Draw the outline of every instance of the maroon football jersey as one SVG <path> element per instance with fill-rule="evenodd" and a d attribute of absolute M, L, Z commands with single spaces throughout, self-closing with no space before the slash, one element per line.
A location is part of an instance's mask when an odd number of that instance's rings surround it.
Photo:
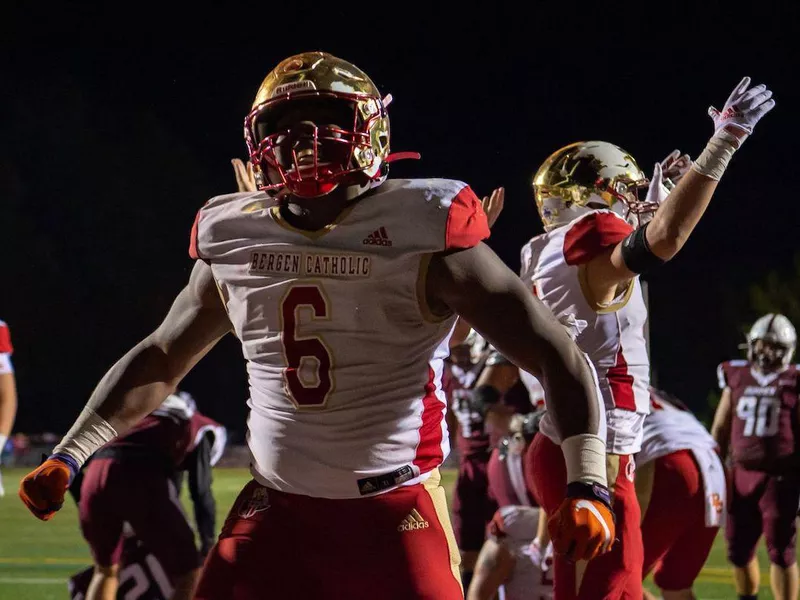
<path fill-rule="evenodd" d="M 733 360 L 721 364 L 718 369 L 720 387 L 731 389 L 732 423 L 730 444 L 733 460 L 746 469 L 775 473 L 782 473 L 797 468 L 797 441 L 798 366 L 792 365 L 782 371 L 765 375 L 755 370 L 747 360 Z"/>
<path fill-rule="evenodd" d="M 152 454 L 165 458 L 170 468 L 177 468 L 188 454 L 196 448 L 203 434 L 212 429 L 217 436 L 222 426 L 197 411 L 191 410 L 184 413 L 159 409 L 146 417 L 125 434 L 106 444 L 103 448 L 127 448 L 134 452 L 141 450 L 143 455 Z M 216 462 L 213 456 L 212 463 Z"/>
<path fill-rule="evenodd" d="M 474 409 L 472 401 L 472 392 L 476 382 L 484 367 L 483 361 L 467 370 L 451 364 L 446 370 L 443 387 L 448 398 L 448 404 L 457 419 L 456 445 L 461 456 L 483 454 L 488 455 L 492 447 L 499 443 L 501 435 L 491 435 L 487 431 L 484 417 Z M 500 400 L 517 413 L 531 412 L 532 406 L 527 390 L 520 380 Z"/>

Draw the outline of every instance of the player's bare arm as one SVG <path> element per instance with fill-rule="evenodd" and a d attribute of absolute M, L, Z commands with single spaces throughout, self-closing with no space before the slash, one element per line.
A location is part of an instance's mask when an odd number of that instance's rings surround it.
<path fill-rule="evenodd" d="M 721 398 L 715 413 L 711 429 L 711 434 L 719 446 L 721 455 L 724 459 L 728 453 L 732 422 L 731 389 L 726 387 L 722 392 Z"/>
<path fill-rule="evenodd" d="M 468 591 L 467 600 L 491 600 L 496 597 L 499 587 L 507 581 L 513 572 L 516 559 L 502 542 L 489 537 L 484 544 L 478 557 L 471 584 Z"/>
<path fill-rule="evenodd" d="M 636 275 L 671 259 L 681 250 L 707 209 L 719 181 L 735 151 L 739 149 L 758 121 L 775 106 L 771 91 L 762 84 L 750 88 L 750 79 L 745 77 L 732 92 L 721 113 L 712 107 L 709 111 L 715 126 L 715 131 L 701 155 L 682 177 L 675 188 L 660 205 L 651 220 L 607 252 L 596 257 L 586 265 L 586 279 L 595 301 L 612 300 L 618 287 Z M 651 186 L 660 184 L 663 169 L 657 164 Z"/>
<path fill-rule="evenodd" d="M 492 191 L 491 195 L 482 198 L 481 203 L 483 209 L 486 214 L 488 227 L 493 227 L 502 211 L 504 206 L 504 198 L 505 192 L 504 188 L 500 187 Z M 459 318 L 457 321 L 450 339 L 449 346 L 453 348 L 463 343 L 472 328 L 470 324 L 463 318 Z"/>
<path fill-rule="evenodd" d="M 19 495 L 32 512 L 40 518 L 48 520 L 60 506 L 70 478 L 87 458 L 102 445 L 123 433 L 159 406 L 169 394 L 174 393 L 180 380 L 231 328 L 209 266 L 201 261 L 196 261 L 188 285 L 180 292 L 161 325 L 120 359 L 103 377 L 77 421 L 55 449 L 52 457 L 23 480 Z"/>
<path fill-rule="evenodd" d="M 601 411 L 591 370 L 584 356 L 552 313 L 526 289 L 523 282 L 483 243 L 469 249 L 435 255 L 430 264 L 427 283 L 428 300 L 432 309 L 439 313 L 455 312 L 463 317 L 507 358 L 539 378 L 545 388 L 548 405 L 563 438 L 588 433 L 596 433 L 600 430 Z"/>

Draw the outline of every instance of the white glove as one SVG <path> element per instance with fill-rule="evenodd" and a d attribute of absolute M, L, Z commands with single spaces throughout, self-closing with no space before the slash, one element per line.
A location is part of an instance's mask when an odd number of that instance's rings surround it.
<path fill-rule="evenodd" d="M 692 161 L 688 154 L 683 154 L 677 149 L 672 152 L 660 163 L 655 163 L 653 175 L 650 182 L 645 200 L 646 203 L 650 203 L 660 206 L 680 179 L 686 174 L 691 167 Z M 652 218 L 652 213 L 649 214 L 650 218 Z M 640 214 L 640 221 L 642 217 Z"/>
<path fill-rule="evenodd" d="M 665 158 L 660 164 L 663 177 L 663 184 L 671 191 L 677 184 L 690 169 L 692 164 L 692 160 L 688 154 L 682 154 L 677 148 Z"/>
<path fill-rule="evenodd" d="M 715 136 L 719 134 L 724 130 L 738 140 L 738 146 L 742 144 L 761 118 L 775 106 L 775 102 L 772 98 L 772 91 L 762 84 L 749 88 L 751 81 L 750 77 L 744 77 L 731 93 L 721 112 L 711 105 L 707 112 L 714 122 Z"/>

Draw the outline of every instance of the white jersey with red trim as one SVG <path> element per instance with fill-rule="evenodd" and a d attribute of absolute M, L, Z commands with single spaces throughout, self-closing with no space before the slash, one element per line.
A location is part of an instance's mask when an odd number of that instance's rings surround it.
<path fill-rule="evenodd" d="M 594 365 L 606 410 L 608 452 L 615 454 L 635 454 L 640 448 L 643 421 L 649 410 L 649 364 L 644 333 L 647 312 L 638 277 L 633 278 L 628 286 L 609 305 L 598 305 L 589 301 L 583 290 L 584 265 L 622 241 L 633 230 L 626 221 L 610 210 L 598 210 L 581 216 L 568 224 L 530 240 L 521 253 L 521 277 L 562 322 L 571 322 L 576 341 Z M 542 422 L 542 432 L 558 442 L 557 435 L 548 418 Z"/>
<path fill-rule="evenodd" d="M 533 551 L 532 544 L 537 534 L 540 509 L 535 507 L 513 505 L 502 507 L 497 511 L 489 528 L 490 535 L 500 543 L 504 544 L 515 559 L 514 567 L 508 578 L 499 589 L 499 597 L 503 600 L 551 600 L 554 594 L 553 581 L 553 562 L 552 545 L 548 544 L 543 557 L 540 551 Z"/>
<path fill-rule="evenodd" d="M 11 341 L 10 332 L 8 326 L 4 321 L 0 320 L 0 374 L 14 373 L 11 357 L 13 353 L 13 347 Z"/>
<path fill-rule="evenodd" d="M 640 466 L 667 455 L 682 450 L 713 450 L 717 448 L 717 444 L 704 425 L 697 420 L 691 412 L 671 402 L 666 396 L 653 389 L 651 399 L 651 411 L 645 420 L 642 445 L 640 452 L 636 455 L 636 465 Z"/>
<path fill-rule="evenodd" d="M 389 180 L 348 207 L 335 222 L 316 232 L 297 230 L 284 221 L 279 208 L 264 193 L 239 193 L 212 198 L 197 214 L 189 254 L 209 263 L 247 362 L 250 389 L 248 435 L 254 477 L 265 486 L 290 493 L 329 498 L 349 498 L 370 495 L 418 482 L 440 465 L 449 452 L 441 376 L 455 317 L 436 318 L 427 308 L 424 282 L 431 254 L 448 249 L 473 247 L 489 235 L 486 219 L 476 195 L 463 182 L 432 180 Z"/>

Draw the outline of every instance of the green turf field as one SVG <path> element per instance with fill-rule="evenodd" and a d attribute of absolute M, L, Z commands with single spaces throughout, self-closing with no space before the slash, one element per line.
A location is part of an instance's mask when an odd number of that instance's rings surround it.
<path fill-rule="evenodd" d="M 23 471 L 11 469 L 2 471 L 7 497 L 0 499 L 0 600 L 38 600 L 67 598 L 66 580 L 68 576 L 90 564 L 89 554 L 78 529 L 76 506 L 69 500 L 58 515 L 48 523 L 40 522 L 30 515 L 16 496 L 16 490 Z M 731 572 L 725 561 L 722 540 L 719 536 L 707 565 L 694 588 L 699 599 L 735 598 L 735 593 L 731 581 Z M 216 470 L 214 486 L 217 502 L 219 526 L 238 492 L 250 477 L 245 469 Z M 767 563 L 762 547 L 759 554 L 762 566 L 762 598 L 769 598 Z M 444 482 L 448 489 L 452 486 L 454 472 L 444 472 Z"/>

